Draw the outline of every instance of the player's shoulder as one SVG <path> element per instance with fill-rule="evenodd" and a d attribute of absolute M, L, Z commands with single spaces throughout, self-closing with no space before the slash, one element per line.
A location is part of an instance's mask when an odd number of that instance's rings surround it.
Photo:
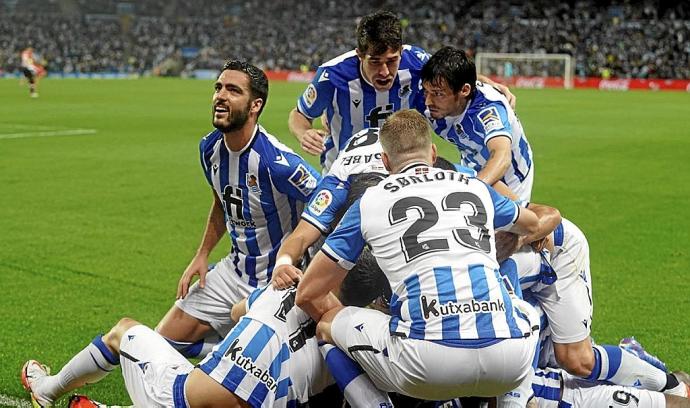
<path fill-rule="evenodd" d="M 318 83 L 330 82 L 336 87 L 340 84 L 347 84 L 348 81 L 359 77 L 359 60 L 355 50 L 352 50 L 330 60 L 322 64 L 317 71 L 317 78 Z"/>
<path fill-rule="evenodd" d="M 276 164 L 287 165 L 287 160 L 285 159 L 285 155 L 296 155 L 292 149 L 280 141 L 277 137 L 270 133 L 264 128 L 258 124 L 257 134 L 252 148 L 260 157 L 262 162 L 272 168 Z"/>
<path fill-rule="evenodd" d="M 502 108 L 506 110 L 509 106 L 508 102 L 504 95 L 500 93 L 497 89 L 492 86 L 477 80 L 476 85 L 476 92 L 469 108 L 468 113 L 477 113 L 485 109 L 493 106 Z"/>
<path fill-rule="evenodd" d="M 420 47 L 414 45 L 404 44 L 402 48 L 401 55 L 401 60 L 400 69 L 408 69 L 421 70 L 422 66 L 430 59 L 430 54 Z"/>
<path fill-rule="evenodd" d="M 215 129 L 208 133 L 200 140 L 199 145 L 200 151 L 206 154 L 211 153 L 218 141 L 223 138 L 223 134 L 219 129 Z"/>

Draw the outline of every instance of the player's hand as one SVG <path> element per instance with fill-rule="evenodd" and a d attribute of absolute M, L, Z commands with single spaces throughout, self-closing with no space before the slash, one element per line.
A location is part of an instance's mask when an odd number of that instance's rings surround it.
<path fill-rule="evenodd" d="M 192 260 L 180 278 L 178 285 L 176 299 L 182 299 L 188 294 L 190 283 L 195 275 L 199 275 L 199 284 L 200 288 L 205 288 L 205 278 L 208 271 L 208 261 L 206 257 L 201 255 L 196 255 Z"/>
<path fill-rule="evenodd" d="M 497 232 L 495 237 L 496 243 L 496 256 L 499 263 L 505 260 L 518 250 L 520 246 L 519 245 L 520 243 L 519 236 L 513 233 L 508 232 L 504 231 Z"/>
<path fill-rule="evenodd" d="M 510 90 L 507 86 L 499 83 L 495 83 L 493 86 L 502 94 L 505 96 L 509 103 L 509 104 L 514 111 L 515 111 L 517 98 L 516 97 Z"/>
<path fill-rule="evenodd" d="M 325 129 L 309 129 L 304 132 L 300 141 L 302 149 L 308 153 L 314 155 L 319 155 L 325 150 L 324 143 L 325 138 L 328 133 Z"/>
<path fill-rule="evenodd" d="M 302 271 L 298 268 L 292 265 L 288 264 L 284 264 L 275 267 L 273 271 L 272 284 L 274 288 L 279 289 L 284 289 L 294 285 L 294 284 L 298 283 L 302 276 Z"/>
<path fill-rule="evenodd" d="M 548 241 L 548 236 L 532 242 L 530 244 L 535 251 L 538 252 L 542 251 L 545 248 Z"/>

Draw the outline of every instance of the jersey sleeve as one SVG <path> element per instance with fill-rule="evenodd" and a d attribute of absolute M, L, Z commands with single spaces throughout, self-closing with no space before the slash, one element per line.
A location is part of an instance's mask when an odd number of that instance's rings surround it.
<path fill-rule="evenodd" d="M 475 177 L 477 176 L 477 172 L 475 170 L 468 167 L 463 166 L 455 163 L 453 164 L 457 172 L 467 175 L 471 177 Z"/>
<path fill-rule="evenodd" d="M 505 136 L 512 140 L 512 129 L 509 121 L 508 114 L 503 104 L 498 102 L 493 102 L 481 110 L 476 115 L 476 123 L 478 123 L 483 133 L 485 145 L 491 139 L 498 136 Z"/>
<path fill-rule="evenodd" d="M 488 190 L 489 190 L 494 207 L 494 228 L 497 230 L 508 230 L 515 222 L 519 215 L 519 208 L 518 204 L 495 191 L 492 187 L 487 185 Z"/>
<path fill-rule="evenodd" d="M 335 88 L 329 77 L 328 67 L 320 67 L 317 71 L 312 81 L 307 87 L 303 93 L 298 99 L 297 104 L 298 111 L 310 119 L 314 119 L 320 116 L 332 101 Z"/>
<path fill-rule="evenodd" d="M 203 172 L 208 184 L 212 186 L 211 171 L 211 158 L 213 146 L 212 139 L 212 133 L 202 138 L 199 144 L 199 148 L 200 162 Z"/>
<path fill-rule="evenodd" d="M 279 157 L 272 163 L 271 168 L 274 186 L 280 192 L 287 195 L 292 198 L 302 202 L 308 202 L 313 192 L 321 179 L 320 174 L 308 163 L 300 156 L 294 153 L 286 151 L 278 151 Z"/>
<path fill-rule="evenodd" d="M 258 298 L 270 285 L 270 284 L 266 286 L 263 286 L 265 287 L 255 289 L 248 297 L 246 303 L 246 307 L 247 311 L 250 310 L 254 303 Z"/>
<path fill-rule="evenodd" d="M 328 237 L 322 247 L 321 251 L 340 266 L 345 269 L 349 270 L 353 268 L 361 253 L 364 247 L 365 243 L 361 230 L 360 200 L 357 200 L 348 210 L 338 226 Z"/>
<path fill-rule="evenodd" d="M 321 180 L 308 204 L 303 211 L 301 218 L 308 222 L 318 229 L 324 234 L 330 232 L 333 222 L 340 211 L 346 204 L 349 191 L 349 183 L 340 179 L 334 175 L 330 174 Z"/>

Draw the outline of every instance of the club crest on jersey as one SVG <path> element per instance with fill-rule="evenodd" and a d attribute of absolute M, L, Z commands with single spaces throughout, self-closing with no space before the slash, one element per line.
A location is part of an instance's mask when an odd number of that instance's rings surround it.
<path fill-rule="evenodd" d="M 489 107 L 479 112 L 478 117 L 486 133 L 489 133 L 494 130 L 499 129 L 504 127 L 499 114 L 496 107 Z"/>
<path fill-rule="evenodd" d="M 411 92 L 411 88 L 410 84 L 405 84 L 400 88 L 398 93 L 400 98 L 402 98 L 406 96 Z"/>
<path fill-rule="evenodd" d="M 329 206 L 332 201 L 332 195 L 330 191 L 326 190 L 320 190 L 312 202 L 309 206 L 310 211 L 317 215 L 321 215 Z"/>
<path fill-rule="evenodd" d="M 297 168 L 287 180 L 296 188 L 305 195 L 309 195 L 313 190 L 316 187 L 317 181 L 316 179 L 303 164 L 299 164 Z"/>
<path fill-rule="evenodd" d="M 309 84 L 303 95 L 303 97 L 307 106 L 311 108 L 317 98 L 317 91 L 314 85 L 313 84 Z"/>
<path fill-rule="evenodd" d="M 249 191 L 255 193 L 260 193 L 261 191 L 260 187 L 259 186 L 257 177 L 253 174 L 251 173 L 247 173 L 246 176 L 246 184 Z"/>
<path fill-rule="evenodd" d="M 469 137 L 464 131 L 464 129 L 461 124 L 459 122 L 454 125 L 456 133 L 460 139 L 461 138 L 468 139 Z"/>

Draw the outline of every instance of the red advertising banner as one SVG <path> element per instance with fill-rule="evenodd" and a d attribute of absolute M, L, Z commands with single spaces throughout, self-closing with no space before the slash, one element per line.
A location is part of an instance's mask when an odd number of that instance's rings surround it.
<path fill-rule="evenodd" d="M 593 77 L 584 78 L 578 77 L 573 80 L 573 88 L 582 88 L 606 90 L 621 91 L 625 91 L 633 89 L 638 90 L 673 90 L 690 92 L 690 80 L 668 79 L 627 79 L 623 78 L 615 79 L 605 79 Z M 492 77 L 493 80 L 504 83 L 508 82 L 510 86 L 518 88 L 564 88 L 564 77 L 514 77 L 509 81 L 499 77 Z M 267 71 L 268 80 L 298 82 L 310 82 L 314 76 L 315 72 L 281 71 Z"/>

